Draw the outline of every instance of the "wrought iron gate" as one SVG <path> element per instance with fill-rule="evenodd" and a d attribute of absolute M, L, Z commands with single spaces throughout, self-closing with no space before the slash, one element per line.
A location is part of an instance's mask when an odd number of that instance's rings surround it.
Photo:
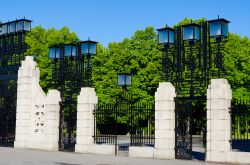
<path fill-rule="evenodd" d="M 176 97 L 175 100 L 175 139 L 176 137 L 175 144 L 175 155 L 176 159 L 192 159 L 192 103 L 190 99 L 186 98 Z"/>
<path fill-rule="evenodd" d="M 9 146 L 13 146 L 15 137 L 16 115 L 16 110 L 17 88 L 17 74 L 22 60 L 24 59 L 27 46 L 26 47 L 25 38 L 26 34 L 30 31 L 31 27 L 31 21 L 26 19 L 16 20 L 11 22 L 1 23 L 0 21 L 0 145 Z"/>
<path fill-rule="evenodd" d="M 73 151 L 75 150 L 76 138 L 76 112 L 76 103 L 73 101 L 68 104 L 66 103 L 68 102 L 60 102 L 60 120 L 59 127 L 60 125 L 59 134 L 59 150 L 62 151 Z"/>
<path fill-rule="evenodd" d="M 231 117 L 232 123 L 231 121 L 232 127 L 231 125 L 232 131 L 232 149 L 235 149 L 244 152 L 250 152 L 250 100 L 248 99 L 233 99 L 231 105 Z"/>
<path fill-rule="evenodd" d="M 193 150 L 193 143 L 197 144 L 197 138 L 201 140 L 200 142 L 204 144 L 202 144 L 198 147 L 206 148 L 206 97 L 198 96 L 200 97 L 176 97 L 175 100 L 175 139 L 176 137 L 175 144 L 175 155 L 176 159 L 191 159 L 193 158 L 201 160 L 205 159 L 205 155 L 202 153 L 195 153 Z M 198 134 L 202 135 L 198 137 L 195 137 L 196 141 L 192 141 L 194 137 L 191 135 L 198 135 Z"/>
<path fill-rule="evenodd" d="M 13 146 L 15 137 L 15 132 L 16 114 L 16 96 L 17 90 L 16 85 L 17 85 L 15 80 L 9 80 L 7 81 L 0 81 L 0 145 L 9 146 Z"/>
<path fill-rule="evenodd" d="M 100 144 L 104 143 L 111 144 L 115 145 L 115 152 L 122 151 L 128 151 L 130 146 L 154 146 L 154 103 L 149 102 L 143 103 L 137 102 L 139 103 L 128 102 L 125 100 L 119 100 L 118 98 L 118 102 L 114 104 L 109 104 L 101 103 L 97 104 L 93 113 L 94 115 L 94 119 L 96 124 L 94 128 L 94 136 L 93 136 L 95 144 Z M 130 134 L 130 138 L 127 143 L 122 145 L 118 143 L 118 139 L 117 135 L 126 134 L 128 133 Z"/>

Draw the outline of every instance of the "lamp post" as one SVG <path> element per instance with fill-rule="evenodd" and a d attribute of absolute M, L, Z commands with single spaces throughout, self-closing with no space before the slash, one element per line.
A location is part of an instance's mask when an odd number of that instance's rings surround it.
<path fill-rule="evenodd" d="M 91 57 L 95 55 L 96 53 L 96 46 L 97 42 L 93 41 L 92 41 L 88 39 L 87 41 L 82 41 L 81 44 L 81 53 L 83 56 L 84 58 L 86 55 L 86 67 L 85 78 L 85 82 L 86 86 L 91 86 L 91 75 L 92 71 L 91 66 Z"/>
<path fill-rule="evenodd" d="M 131 74 L 127 73 L 121 73 L 117 75 L 117 82 L 118 86 L 121 86 L 123 90 L 123 93 L 121 97 L 119 94 L 118 101 L 123 101 L 121 100 L 129 102 L 131 101 L 131 97 L 133 97 L 129 94 L 126 94 L 127 88 L 127 86 L 131 86 L 132 84 L 132 79 Z"/>
<path fill-rule="evenodd" d="M 17 72 L 18 68 L 19 67 L 21 62 L 24 58 L 24 54 L 26 51 L 25 37 L 26 33 L 30 31 L 31 29 L 31 20 L 28 20 L 24 18 L 25 19 L 21 19 L 9 22 L 3 23 L 1 24 L 0 37 L 0 46 L 1 50 L 0 55 L 0 72 L 5 72 L 6 67 L 13 70 L 13 72 Z"/>
<path fill-rule="evenodd" d="M 17 76 L 18 70 L 21 64 L 21 62 L 24 58 L 27 46 L 26 47 L 25 38 L 26 34 L 31 30 L 31 22 L 33 21 L 24 18 L 18 20 L 10 21 L 3 23 L 0 20 L 0 103 L 0 144 L 11 143 L 13 144 L 14 140 L 16 121 L 16 109 L 17 87 Z"/>
<path fill-rule="evenodd" d="M 174 84 L 177 92 L 177 96 L 175 99 L 175 103 L 176 107 L 175 112 L 175 157 L 183 159 L 192 159 L 192 135 L 202 131 L 202 129 L 206 130 L 206 115 L 205 106 L 206 96 L 205 96 L 207 87 L 211 78 L 219 78 L 224 75 L 222 73 L 224 72 L 223 65 L 223 45 L 228 35 L 228 25 L 229 21 L 219 18 L 214 20 L 203 22 L 199 24 L 193 23 L 181 26 L 177 26 L 173 28 L 166 28 L 158 29 L 159 44 L 164 45 L 163 68 L 166 76 L 165 80 Z M 203 141 L 206 141 L 206 136 L 203 136 Z M 175 38 L 170 40 L 171 36 Z"/>
<path fill-rule="evenodd" d="M 66 150 L 64 149 L 74 148 L 75 140 L 74 136 L 72 140 L 72 136 L 76 130 L 76 105 L 77 103 L 76 98 L 79 93 L 82 86 L 91 87 L 91 61 L 92 57 L 96 54 L 96 48 L 97 42 L 89 40 L 85 41 L 80 41 L 80 42 L 63 45 L 55 46 L 49 48 L 49 58 L 53 60 L 53 79 L 53 86 L 61 92 L 62 104 L 60 120 L 60 150 Z"/>
<path fill-rule="evenodd" d="M 124 89 L 127 89 L 127 86 L 131 86 L 132 83 L 131 74 L 125 73 L 119 73 L 117 79 L 118 77 L 118 86 L 120 86 Z"/>
<path fill-rule="evenodd" d="M 173 83 L 176 87 L 179 94 L 187 95 L 186 91 L 189 91 L 189 95 L 192 97 L 196 95 L 202 90 L 206 90 L 209 80 L 212 78 L 219 78 L 223 75 L 220 73 L 224 72 L 223 67 L 223 53 L 222 55 L 223 44 L 228 36 L 228 25 L 229 21 L 222 18 L 218 18 L 218 19 L 207 21 L 199 24 L 193 23 L 181 26 L 177 26 L 173 28 L 167 27 L 162 28 L 158 30 L 158 42 L 160 45 L 164 45 L 164 54 L 162 63 L 164 72 L 166 76 L 164 79 Z"/>

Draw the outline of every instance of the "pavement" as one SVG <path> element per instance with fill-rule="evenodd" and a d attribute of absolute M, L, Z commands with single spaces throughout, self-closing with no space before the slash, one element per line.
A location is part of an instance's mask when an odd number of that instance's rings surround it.
<path fill-rule="evenodd" d="M 38 150 L 20 149 L 13 148 L 7 147 L 0 147 L 0 165 L 202 165 L 207 164 L 212 165 L 212 163 L 208 163 L 203 161 L 193 160 L 162 160 L 154 159 L 138 158 L 134 158 L 119 156 L 109 156 L 94 154 L 82 154 L 71 152 L 51 152 Z"/>

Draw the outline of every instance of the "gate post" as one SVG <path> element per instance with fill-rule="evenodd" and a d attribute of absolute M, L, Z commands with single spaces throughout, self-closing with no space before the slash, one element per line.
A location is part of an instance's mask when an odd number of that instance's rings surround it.
<path fill-rule="evenodd" d="M 231 141 L 231 123 L 229 110 L 231 102 L 232 96 L 232 91 L 228 82 L 226 79 L 212 79 L 207 91 L 207 146 L 206 161 L 221 162 L 227 162 L 231 148 L 230 139 Z"/>
<path fill-rule="evenodd" d="M 17 148 L 28 148 L 28 145 L 30 137 L 31 121 L 32 101 L 32 82 L 34 74 L 34 71 L 36 67 L 32 57 L 26 57 L 26 60 L 22 62 L 22 64 L 18 71 L 17 92 L 17 98 L 16 119 L 16 127 L 15 136 L 14 147 Z"/>
<path fill-rule="evenodd" d="M 59 109 L 60 95 L 59 91 L 55 90 L 49 90 L 47 97 L 39 84 L 40 72 L 36 62 L 34 61 L 32 56 L 26 56 L 25 61 L 22 61 L 22 64 L 18 71 L 17 97 L 16 123 L 16 133 L 14 145 L 15 148 L 26 148 L 39 149 L 53 151 L 58 151 L 58 136 L 59 128 L 58 130 L 59 122 Z"/>
<path fill-rule="evenodd" d="M 155 94 L 155 152 L 154 156 L 155 158 L 164 159 L 175 159 L 175 105 L 174 98 L 176 97 L 175 88 L 172 84 L 168 82 L 163 82 L 165 83 L 160 83 L 156 93 Z"/>
<path fill-rule="evenodd" d="M 98 101 L 94 88 L 86 87 L 82 88 L 80 94 L 77 99 L 77 130 L 76 139 L 75 152 L 84 153 L 86 153 L 91 152 L 92 148 L 91 148 L 94 143 L 93 134 L 94 136 L 94 124 L 95 126 L 93 111 Z"/>

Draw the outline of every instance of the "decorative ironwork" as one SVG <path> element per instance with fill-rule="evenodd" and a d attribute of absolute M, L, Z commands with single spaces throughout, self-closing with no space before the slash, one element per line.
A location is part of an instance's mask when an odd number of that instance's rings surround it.
<path fill-rule="evenodd" d="M 150 102 L 142 103 L 138 102 L 138 103 L 133 104 L 131 109 L 130 112 L 130 126 L 130 135 L 131 140 L 130 142 L 130 146 L 154 146 L 155 139 L 154 132 L 155 118 L 154 103 Z"/>
<path fill-rule="evenodd" d="M 16 109 L 17 87 L 17 73 L 20 66 L 21 62 L 24 58 L 27 47 L 25 42 L 25 38 L 26 34 L 30 31 L 31 27 L 31 21 L 26 19 L 21 19 L 15 21 L 3 23 L 0 22 L 0 145 L 13 146 L 15 137 L 16 115 Z"/>
<path fill-rule="evenodd" d="M 223 62 L 224 44 L 227 40 L 227 36 L 213 36 L 210 31 L 211 21 L 206 22 L 203 22 L 199 24 L 191 24 L 182 26 L 178 26 L 173 29 L 167 28 L 159 29 L 159 40 L 164 40 L 161 38 L 162 32 L 167 30 L 173 32 L 173 36 L 172 42 L 168 41 L 163 42 L 159 41 L 159 43 L 164 45 L 164 53 L 162 60 L 162 67 L 165 74 L 164 80 L 172 82 L 175 86 L 178 94 L 178 96 L 191 96 L 191 97 L 204 95 L 208 84 L 211 78 L 218 78 L 225 75 L 225 71 L 223 67 Z M 186 33 L 191 30 L 195 31 L 190 34 L 186 35 Z M 214 21 L 221 21 L 221 19 L 216 20 L 211 20 Z M 188 38 L 194 35 L 194 38 Z M 229 22 L 225 20 L 226 24 Z"/>
<path fill-rule="evenodd" d="M 223 60 L 224 46 L 228 36 L 228 25 L 229 21 L 218 17 L 218 19 L 200 23 L 200 24 L 191 23 L 183 26 L 177 26 L 173 28 L 166 27 L 158 30 L 159 44 L 164 45 L 163 49 L 165 53 L 162 58 L 162 67 L 165 74 L 164 80 L 171 82 L 175 86 L 177 94 L 176 119 L 177 124 L 176 127 L 176 158 L 183 159 L 192 159 L 192 133 L 200 133 L 205 130 L 205 122 L 206 114 L 197 107 L 202 101 L 205 102 L 203 98 L 206 94 L 207 87 L 211 78 L 219 78 L 225 75 L 225 71 L 223 67 Z M 184 97 L 186 102 L 177 101 Z M 191 132 L 191 125 L 195 130 Z M 192 111 L 189 113 L 191 105 Z M 202 125 L 199 129 L 197 125 Z M 196 116 L 189 116 L 194 114 Z"/>
<path fill-rule="evenodd" d="M 129 151 L 129 146 L 154 146 L 154 103 L 139 103 L 141 102 L 136 103 L 132 101 L 132 96 L 124 91 L 124 93 L 118 96 L 116 104 L 111 104 L 99 103 L 96 107 L 94 111 L 94 118 L 96 124 L 94 130 L 94 140 L 96 144 L 103 143 L 114 144 L 116 153 L 117 155 L 117 147 L 119 151 Z M 123 144 L 118 144 L 117 136 L 126 133 L 127 131 L 130 135 L 130 142 Z"/>
<path fill-rule="evenodd" d="M 10 80 L 8 81 L 0 81 L 0 145 L 3 145 L 12 146 L 14 142 L 15 137 L 16 109 L 16 96 L 17 85 L 15 80 Z"/>
<path fill-rule="evenodd" d="M 231 105 L 231 110 L 232 130 L 232 148 L 247 152 L 250 152 L 250 100 L 248 99 L 233 99 Z"/>
<path fill-rule="evenodd" d="M 175 110 L 176 108 L 175 117 L 175 133 L 176 131 L 175 136 L 176 139 L 175 144 L 175 155 L 176 159 L 192 159 L 192 113 L 192 103 L 190 99 L 186 98 L 176 98 L 175 101 Z"/>
<path fill-rule="evenodd" d="M 80 91 L 82 86 L 91 86 L 91 65 L 92 57 L 96 52 L 96 42 L 88 40 L 89 41 L 77 42 L 79 43 L 58 46 L 50 47 L 49 53 L 49 57 L 53 60 L 53 68 L 52 72 L 53 82 L 53 88 L 58 89 L 61 93 L 62 103 L 61 101 L 60 122 L 60 129 L 59 146 L 59 150 L 64 151 L 74 151 L 76 140 L 76 131 L 77 97 Z"/>

